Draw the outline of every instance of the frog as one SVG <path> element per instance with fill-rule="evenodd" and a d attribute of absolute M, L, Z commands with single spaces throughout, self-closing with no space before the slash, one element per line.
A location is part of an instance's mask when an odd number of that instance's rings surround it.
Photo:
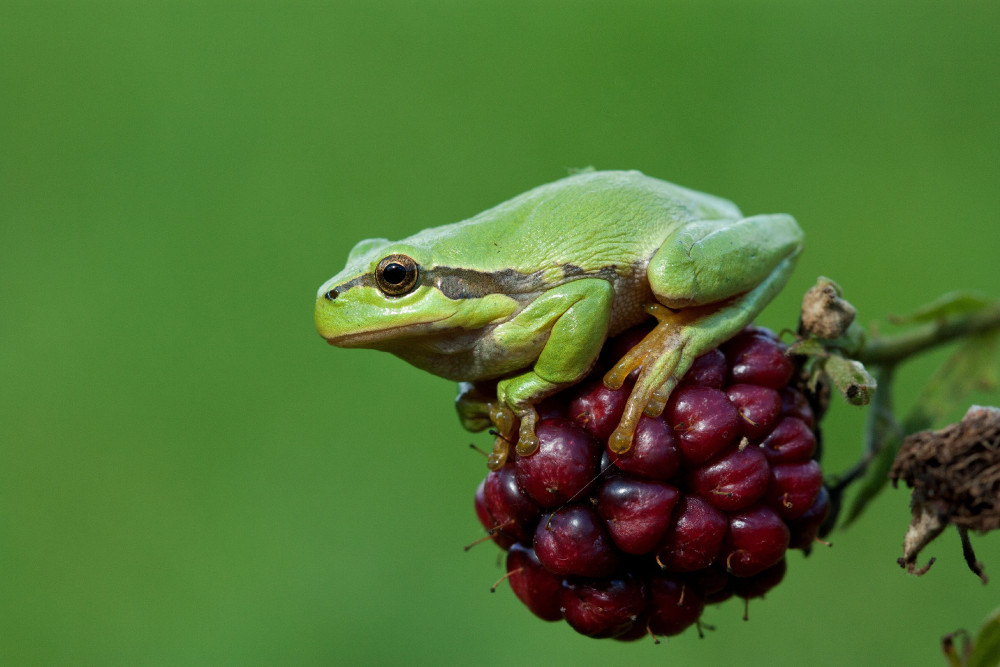
<path fill-rule="evenodd" d="M 745 215 L 729 200 L 680 186 L 638 172 L 585 170 L 532 189 L 468 219 L 420 231 L 398 242 L 376 237 L 358 242 L 349 253 L 344 269 L 318 287 L 314 315 L 317 330 L 332 346 L 384 350 L 430 373 L 459 383 L 458 412 L 463 427 L 475 432 L 493 425 L 497 436 L 488 466 L 502 468 L 511 444 L 522 457 L 537 451 L 538 403 L 581 380 L 593 369 L 605 340 L 647 320 L 656 325 L 602 376 L 607 388 L 620 390 L 630 377 L 635 378 L 620 421 L 607 443 L 616 455 L 628 452 L 641 415 L 659 417 L 681 379 L 697 357 L 715 348 L 748 325 L 785 285 L 803 248 L 804 234 L 789 214 Z"/>

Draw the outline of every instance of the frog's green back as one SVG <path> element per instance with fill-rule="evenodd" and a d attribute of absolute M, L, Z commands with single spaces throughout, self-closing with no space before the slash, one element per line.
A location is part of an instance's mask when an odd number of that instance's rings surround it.
<path fill-rule="evenodd" d="M 646 262 L 672 231 L 687 222 L 704 219 L 736 219 L 742 217 L 738 208 L 726 200 L 694 191 L 632 171 L 602 171 L 577 174 L 531 190 L 465 221 L 422 231 L 402 242 L 433 249 L 435 264 L 440 266 L 471 267 L 487 272 L 511 269 L 525 273 L 573 266 L 586 271 Z"/>

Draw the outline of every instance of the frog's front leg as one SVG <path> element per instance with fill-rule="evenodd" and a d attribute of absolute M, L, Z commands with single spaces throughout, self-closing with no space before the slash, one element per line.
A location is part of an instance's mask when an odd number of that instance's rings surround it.
<path fill-rule="evenodd" d="M 509 321 L 496 327 L 492 335 L 499 349 L 511 351 L 541 349 L 531 369 L 515 376 L 503 379 L 498 383 L 497 394 L 500 403 L 509 407 L 520 420 L 517 449 L 520 455 L 532 454 L 539 445 L 534 429 L 538 418 L 534 405 L 543 398 L 580 379 L 589 371 L 597 357 L 608 331 L 613 291 L 611 284 L 602 279 L 584 278 L 548 290 Z"/>
<path fill-rule="evenodd" d="M 727 340 L 750 322 L 786 283 L 802 245 L 802 231 L 788 215 L 763 215 L 739 220 L 705 221 L 687 225 L 670 236 L 652 258 L 647 270 L 650 285 L 659 303 L 646 309 L 660 321 L 653 330 L 606 374 L 604 381 L 609 388 L 620 388 L 629 374 L 637 368 L 641 369 L 619 425 L 609 440 L 610 449 L 620 453 L 628 450 L 639 418 L 644 413 L 654 417 L 661 413 L 672 391 L 697 357 Z"/>

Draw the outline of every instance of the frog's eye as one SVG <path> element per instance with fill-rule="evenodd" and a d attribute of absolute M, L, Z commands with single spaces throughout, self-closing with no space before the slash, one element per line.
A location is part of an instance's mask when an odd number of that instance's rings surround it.
<path fill-rule="evenodd" d="M 408 256 L 401 254 L 393 254 L 382 259 L 378 264 L 375 271 L 375 278 L 378 288 L 388 296 L 401 296 L 413 290 L 417 284 L 418 276 L 418 268 L 416 262 Z"/>

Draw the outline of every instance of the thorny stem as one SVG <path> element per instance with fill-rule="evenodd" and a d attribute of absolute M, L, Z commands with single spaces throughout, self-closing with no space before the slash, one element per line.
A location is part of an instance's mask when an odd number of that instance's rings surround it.
<path fill-rule="evenodd" d="M 888 336 L 874 337 L 867 340 L 853 357 L 867 365 L 893 366 L 907 358 L 939 344 L 963 337 L 995 329 L 1000 329 L 1000 304 L 993 304 L 979 311 L 957 315 L 921 325 L 905 332 Z"/>

